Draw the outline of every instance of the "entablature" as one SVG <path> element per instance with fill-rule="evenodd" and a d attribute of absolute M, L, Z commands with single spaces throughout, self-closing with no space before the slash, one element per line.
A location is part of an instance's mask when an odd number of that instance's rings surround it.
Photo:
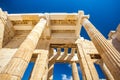
<path fill-rule="evenodd" d="M 15 30 L 32 30 L 33 28 L 37 23 L 40 19 L 40 18 L 44 18 L 48 21 L 47 22 L 46 28 L 45 28 L 41 38 L 45 38 L 50 39 L 52 37 L 60 37 L 61 39 L 61 35 L 63 36 L 64 34 L 64 38 L 78 38 L 80 33 L 81 24 L 80 23 L 80 18 L 82 17 L 79 17 L 83 14 L 79 14 L 80 10 L 78 13 L 29 13 L 13 14 L 7 14 L 7 15 L 9 19 L 12 23 L 14 27 Z"/>

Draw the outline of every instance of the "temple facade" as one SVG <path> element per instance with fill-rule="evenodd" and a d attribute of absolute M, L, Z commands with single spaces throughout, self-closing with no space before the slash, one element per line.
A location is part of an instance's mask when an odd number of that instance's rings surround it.
<path fill-rule="evenodd" d="M 80 80 L 79 78 L 77 66 L 76 64 L 79 62 L 83 77 L 83 80 L 99 80 L 98 74 L 94 64 L 99 64 L 106 77 L 107 80 L 120 80 L 120 26 L 115 30 L 117 31 L 111 31 L 109 34 L 109 39 L 106 39 L 95 27 L 89 20 L 89 15 L 85 15 L 83 11 L 78 11 L 78 13 L 43 13 L 45 14 L 40 13 L 14 14 L 9 14 L 1 9 L 0 10 L 0 80 L 21 80 L 27 67 L 30 62 L 35 62 L 35 64 L 31 73 L 29 80 L 53 80 L 53 73 L 54 65 L 56 62 L 67 63 L 71 64 L 72 68 L 72 70 L 73 80 Z M 84 38 L 80 36 L 81 29 L 82 27 L 85 29 L 89 36 L 91 40 L 84 39 Z"/>

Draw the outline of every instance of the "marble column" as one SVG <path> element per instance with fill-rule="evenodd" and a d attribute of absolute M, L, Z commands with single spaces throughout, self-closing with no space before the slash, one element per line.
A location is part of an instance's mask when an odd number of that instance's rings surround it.
<path fill-rule="evenodd" d="M 99 63 L 98 63 L 100 66 L 102 70 L 105 75 L 107 80 L 115 80 L 106 66 L 101 59 L 100 61 L 99 59 Z"/>
<path fill-rule="evenodd" d="M 91 39 L 97 49 L 101 56 L 103 61 L 104 61 L 106 65 L 110 71 L 113 76 L 115 80 L 120 80 L 120 75 L 119 77 L 120 73 L 120 53 L 109 43 L 107 41 L 104 37 L 95 27 L 87 18 L 83 18 L 81 23 L 82 23 L 83 26 Z"/>
<path fill-rule="evenodd" d="M 45 50 L 39 54 L 38 55 L 36 60 L 35 63 L 31 76 L 30 80 L 47 80 L 48 66 L 48 50 Z M 47 70 L 47 74 L 46 72 Z"/>
<path fill-rule="evenodd" d="M 78 53 L 77 53 L 80 65 L 83 77 L 83 80 L 99 80 L 99 78 L 96 70 L 94 66 L 94 64 L 91 59 L 89 54 L 88 54 L 85 52 L 83 46 L 82 48 L 82 43 L 77 43 L 78 51 Z"/>
<path fill-rule="evenodd" d="M 77 66 L 75 62 L 72 62 L 71 66 L 72 64 L 72 70 L 73 80 L 79 80 L 79 76 Z"/>
<path fill-rule="evenodd" d="M 35 26 L 28 36 L 26 38 L 23 43 L 22 43 L 18 49 L 15 54 L 10 61 L 3 70 L 1 74 L 0 75 L 0 79 L 3 80 L 14 80 L 12 79 L 17 80 L 21 80 L 22 77 L 25 71 L 32 56 L 34 49 L 35 49 L 39 39 L 46 25 L 46 20 L 42 18 Z"/>

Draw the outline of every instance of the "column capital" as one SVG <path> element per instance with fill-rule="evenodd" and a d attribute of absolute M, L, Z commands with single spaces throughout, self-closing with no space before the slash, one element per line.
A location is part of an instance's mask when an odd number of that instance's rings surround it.
<path fill-rule="evenodd" d="M 78 11 L 78 19 L 80 22 L 81 25 L 82 21 L 84 18 L 89 19 L 90 17 L 89 13 L 88 15 L 84 15 L 84 11 Z"/>

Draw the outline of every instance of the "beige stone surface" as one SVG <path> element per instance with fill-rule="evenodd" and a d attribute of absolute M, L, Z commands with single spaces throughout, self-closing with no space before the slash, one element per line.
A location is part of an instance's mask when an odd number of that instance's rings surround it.
<path fill-rule="evenodd" d="M 12 14 L 8 14 L 0 9 L 0 80 L 21 80 L 22 77 L 27 67 L 29 62 L 35 62 L 35 64 L 30 77 L 31 80 L 53 80 L 54 64 L 57 62 L 65 63 L 69 63 L 72 65 L 73 79 L 75 80 L 79 80 L 78 71 L 75 63 L 79 63 L 82 71 L 83 77 L 84 80 L 99 80 L 97 72 L 94 66 L 94 62 L 100 65 L 107 78 L 107 79 L 114 80 L 119 80 L 120 78 L 120 53 L 119 55 L 120 49 L 120 25 L 113 33 L 113 31 L 109 34 L 110 40 L 105 39 L 103 35 L 96 29 L 88 19 L 90 15 L 84 15 L 84 11 L 78 11 L 78 13 L 44 13 L 46 14 L 40 13 L 34 13 Z M 84 27 L 89 36 L 90 36 L 91 40 L 87 40 L 80 36 L 81 29 L 82 25 Z M 102 60 L 102 64 L 98 61 Z M 67 50 L 72 49 L 69 51 Z"/>
<path fill-rule="evenodd" d="M 72 64 L 71 62 L 72 68 L 72 70 L 73 80 L 80 80 L 79 77 L 77 66 L 75 62 L 73 62 Z"/>
<path fill-rule="evenodd" d="M 83 19 L 83 25 L 91 39 L 97 49 L 106 65 L 110 71 L 113 76 L 115 80 L 119 80 L 120 79 L 120 75 L 119 77 L 120 73 L 120 60 L 119 62 L 120 58 L 120 53 L 107 41 L 104 37 L 94 26 L 88 19 Z"/>
<path fill-rule="evenodd" d="M 21 79 L 25 71 L 25 69 L 26 69 L 29 62 L 32 56 L 32 54 L 34 50 L 37 45 L 37 43 L 41 35 L 46 23 L 46 20 L 42 19 L 41 19 L 31 32 L 29 34 L 27 37 L 20 46 L 10 61 L 6 66 L 1 72 L 2 74 L 11 75 L 7 77 L 8 76 L 1 75 L 1 79 L 4 80 L 6 80 L 6 78 L 10 78 L 11 79 L 10 77 L 12 76 L 16 76 L 17 78 L 15 79 Z"/>

